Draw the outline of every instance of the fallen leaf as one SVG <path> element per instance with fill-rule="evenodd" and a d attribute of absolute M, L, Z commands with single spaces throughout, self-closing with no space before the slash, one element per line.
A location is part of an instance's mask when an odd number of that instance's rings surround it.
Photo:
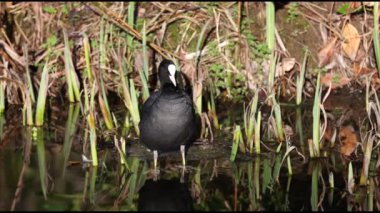
<path fill-rule="evenodd" d="M 351 125 L 347 125 L 347 126 L 342 127 L 339 134 L 340 139 L 342 143 L 342 145 L 340 149 L 341 154 L 343 154 L 347 156 L 349 156 L 355 151 L 356 147 L 358 141 L 357 136 L 354 129 Z"/>
<path fill-rule="evenodd" d="M 278 63 L 276 68 L 276 72 L 275 76 L 278 77 L 283 75 L 287 72 L 293 69 L 295 65 L 296 61 L 295 58 L 284 58 L 281 63 Z"/>
<path fill-rule="evenodd" d="M 359 47 L 361 39 L 357 30 L 352 24 L 347 24 L 343 29 L 343 30 L 342 34 L 345 39 L 345 40 L 342 45 L 343 50 L 348 57 L 353 61 L 355 60 Z"/>
<path fill-rule="evenodd" d="M 352 69 L 356 75 L 360 75 L 367 74 L 373 72 L 374 72 L 377 70 L 373 68 L 364 67 L 359 64 L 361 63 L 353 63 Z"/>
<path fill-rule="evenodd" d="M 335 46 L 337 39 L 338 38 L 334 38 L 323 48 L 318 52 L 318 57 L 319 61 L 318 65 L 319 67 L 323 67 L 328 64 L 332 61 L 332 57 L 335 49 Z"/>
<path fill-rule="evenodd" d="M 321 82 L 323 86 L 329 87 L 331 83 L 331 88 L 333 89 L 341 87 L 347 84 L 351 81 L 351 79 L 341 75 L 340 73 L 334 73 L 334 74 L 329 72 L 321 76 Z"/>

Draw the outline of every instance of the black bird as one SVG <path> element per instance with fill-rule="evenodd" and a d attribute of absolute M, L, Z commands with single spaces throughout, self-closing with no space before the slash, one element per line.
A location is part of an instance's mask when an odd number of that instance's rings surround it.
<path fill-rule="evenodd" d="M 139 125 L 140 131 L 140 141 L 151 150 L 153 150 L 154 158 L 154 166 L 156 169 L 158 153 L 180 150 L 182 155 L 182 162 L 185 167 L 185 152 L 191 144 L 197 137 L 199 130 L 196 120 L 195 112 L 192 99 L 183 89 L 179 88 L 176 79 L 177 71 L 173 62 L 165 59 L 160 63 L 158 72 L 160 83 L 160 89 L 152 94 L 143 105 L 141 113 L 141 120 Z"/>
<path fill-rule="evenodd" d="M 177 179 L 173 179 L 171 180 L 160 180 L 156 181 L 148 180 L 140 190 L 139 192 L 138 207 L 138 211 L 193 211 L 193 201 L 190 192 L 188 188 L 185 184 L 181 184 Z"/>

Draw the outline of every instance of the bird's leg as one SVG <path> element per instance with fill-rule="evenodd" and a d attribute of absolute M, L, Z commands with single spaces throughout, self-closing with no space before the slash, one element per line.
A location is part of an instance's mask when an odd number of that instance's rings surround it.
<path fill-rule="evenodd" d="M 157 168 L 157 162 L 158 154 L 157 150 L 155 150 L 153 151 L 154 163 L 154 170 L 158 169 Z"/>
<path fill-rule="evenodd" d="M 182 157 L 182 164 L 184 168 L 186 166 L 185 153 L 185 145 L 181 145 L 180 148 L 181 153 Z"/>
<path fill-rule="evenodd" d="M 184 183 L 185 181 L 184 182 L 185 170 L 185 166 L 183 166 L 181 170 L 181 174 L 180 183 Z"/>

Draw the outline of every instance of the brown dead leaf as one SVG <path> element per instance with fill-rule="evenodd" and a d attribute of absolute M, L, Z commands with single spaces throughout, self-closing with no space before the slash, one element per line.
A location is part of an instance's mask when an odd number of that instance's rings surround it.
<path fill-rule="evenodd" d="M 359 64 L 361 63 L 353 63 L 353 65 L 352 69 L 356 75 L 360 75 L 367 74 L 373 72 L 374 72 L 377 70 L 373 68 L 364 67 Z"/>
<path fill-rule="evenodd" d="M 354 129 L 351 125 L 349 125 L 341 128 L 339 135 L 342 145 L 340 149 L 341 154 L 343 154 L 347 156 L 349 156 L 355 151 L 358 141 L 357 136 Z"/>
<path fill-rule="evenodd" d="M 296 60 L 294 59 L 296 58 L 284 58 L 281 63 L 277 64 L 276 71 L 276 77 L 284 75 L 287 72 L 293 69 L 295 65 Z"/>
<path fill-rule="evenodd" d="M 321 76 L 321 82 L 323 86 L 329 87 L 331 82 L 331 88 L 333 89 L 341 87 L 347 84 L 351 81 L 351 79 L 341 75 L 340 73 L 334 73 L 329 72 Z"/>
<path fill-rule="evenodd" d="M 336 41 L 337 41 L 337 38 L 334 38 L 323 48 L 318 52 L 318 57 L 319 61 L 318 65 L 319 67 L 323 67 L 328 64 L 332 61 L 332 57 L 334 53 Z"/>
<path fill-rule="evenodd" d="M 357 30 L 353 25 L 348 23 L 343 29 L 343 30 L 342 34 L 345 39 L 345 40 L 342 45 L 343 50 L 348 57 L 353 61 L 355 60 L 360 44 L 361 39 Z"/>

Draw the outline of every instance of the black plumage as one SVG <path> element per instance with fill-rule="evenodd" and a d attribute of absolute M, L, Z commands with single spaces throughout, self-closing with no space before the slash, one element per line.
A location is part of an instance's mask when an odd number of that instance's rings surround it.
<path fill-rule="evenodd" d="M 193 141 L 197 138 L 198 131 L 195 112 L 192 99 L 183 89 L 179 88 L 176 79 L 177 72 L 175 72 L 175 67 L 173 62 L 169 60 L 163 60 L 159 66 L 159 77 L 161 88 L 152 94 L 143 105 L 141 113 L 141 120 L 139 125 L 140 131 L 140 141 L 150 149 L 160 152 L 179 151 L 181 145 L 185 145 L 186 149 L 190 146 Z"/>

